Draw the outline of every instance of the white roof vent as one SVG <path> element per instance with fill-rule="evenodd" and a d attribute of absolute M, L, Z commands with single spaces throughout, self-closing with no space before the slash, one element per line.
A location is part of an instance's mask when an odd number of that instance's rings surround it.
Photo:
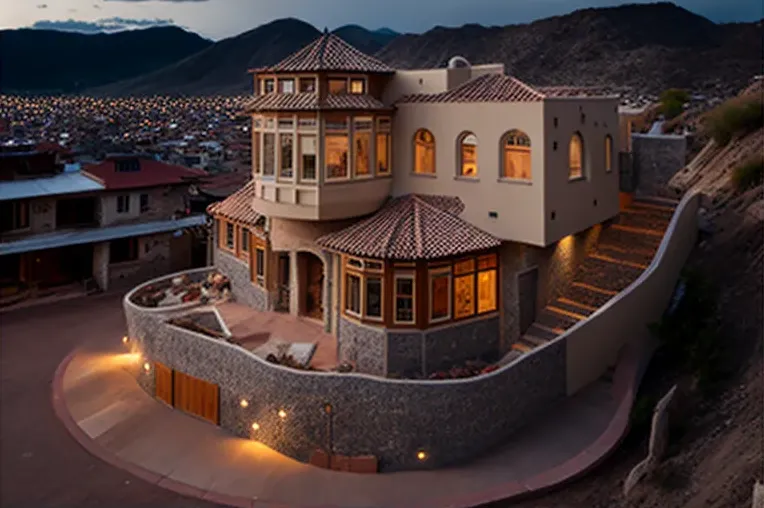
<path fill-rule="evenodd" d="M 465 58 L 461 56 L 454 56 L 449 60 L 448 64 L 448 68 L 450 69 L 462 67 L 471 67 L 470 62 Z"/>

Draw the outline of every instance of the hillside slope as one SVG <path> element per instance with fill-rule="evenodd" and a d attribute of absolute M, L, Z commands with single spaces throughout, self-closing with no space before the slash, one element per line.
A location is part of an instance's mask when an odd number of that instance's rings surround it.
<path fill-rule="evenodd" d="M 376 55 L 393 66 L 401 68 L 443 67 L 451 56 L 462 55 L 473 63 L 502 62 L 509 72 L 530 83 L 542 85 L 562 84 L 628 86 L 642 93 L 656 94 L 670 87 L 685 87 L 714 94 L 731 95 L 761 69 L 762 40 L 761 23 L 719 25 L 670 3 L 659 3 L 581 10 L 565 15 L 540 20 L 529 24 L 494 27 L 467 25 L 460 28 L 437 27 L 421 35 L 401 35 Z"/>
<path fill-rule="evenodd" d="M 140 30 L 132 30 L 115 33 L 87 34 L 49 30 L 21 29 L 0 31 L 0 93 L 30 92 L 35 93 L 62 93 L 79 92 L 88 88 L 148 73 L 187 57 L 212 45 L 211 41 L 177 27 L 154 27 Z"/>

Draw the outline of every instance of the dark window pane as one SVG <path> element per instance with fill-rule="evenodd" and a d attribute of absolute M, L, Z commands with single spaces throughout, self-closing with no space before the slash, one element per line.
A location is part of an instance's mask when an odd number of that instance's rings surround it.
<path fill-rule="evenodd" d="M 382 313 L 381 305 L 382 299 L 382 282 L 381 278 L 373 277 L 366 277 L 366 298 L 365 302 L 366 306 L 366 315 L 370 317 L 381 317 Z"/>

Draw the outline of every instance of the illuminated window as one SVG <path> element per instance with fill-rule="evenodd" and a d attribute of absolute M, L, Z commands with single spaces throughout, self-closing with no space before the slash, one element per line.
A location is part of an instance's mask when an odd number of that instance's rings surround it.
<path fill-rule="evenodd" d="M 451 296 L 451 271 L 449 267 L 444 269 L 432 270 L 430 273 L 430 322 L 434 322 L 450 318 Z"/>
<path fill-rule="evenodd" d="M 346 277 L 346 303 L 345 307 L 346 311 L 353 314 L 360 315 L 361 311 L 361 277 L 358 275 L 349 273 Z"/>
<path fill-rule="evenodd" d="M 295 90 L 295 84 L 294 79 L 279 79 L 279 92 L 285 94 L 293 94 Z"/>
<path fill-rule="evenodd" d="M 415 133 L 414 148 L 414 172 L 420 174 L 435 174 L 435 142 L 434 137 L 431 132 L 425 129 L 420 129 Z"/>
<path fill-rule="evenodd" d="M 350 79 L 350 94 L 365 94 L 365 81 L 362 79 Z"/>
<path fill-rule="evenodd" d="M 395 274 L 395 323 L 412 323 L 415 321 L 414 306 L 414 290 L 415 284 L 413 274 Z"/>
<path fill-rule="evenodd" d="M 261 170 L 260 159 L 260 146 L 261 136 L 259 132 L 255 131 L 252 134 L 252 160 L 253 170 L 254 174 L 259 174 Z"/>
<path fill-rule="evenodd" d="M 459 176 L 468 177 L 477 177 L 478 173 L 477 158 L 478 141 L 476 136 L 473 134 L 468 132 L 461 135 L 459 139 Z"/>
<path fill-rule="evenodd" d="M 580 134 L 576 133 L 571 137 L 569 145 L 569 179 L 577 179 L 583 177 L 583 168 L 582 164 L 583 160 L 583 142 Z"/>
<path fill-rule="evenodd" d="M 346 178 L 348 175 L 348 134 L 326 134 L 325 139 L 326 179 L 339 178 Z"/>
<path fill-rule="evenodd" d="M 263 248 L 258 247 L 256 250 L 255 262 L 256 268 L 255 272 L 256 276 L 256 281 L 258 285 L 263 286 L 265 285 L 265 252 Z"/>
<path fill-rule="evenodd" d="M 355 121 L 354 128 L 354 150 L 355 172 L 356 176 L 365 176 L 370 175 L 371 169 L 370 165 L 371 161 L 370 145 L 371 141 L 371 131 L 372 123 L 369 121 L 362 120 L 360 121 Z"/>
<path fill-rule="evenodd" d="M 301 172 L 303 180 L 316 180 L 316 136 L 312 135 L 300 135 L 300 152 Z"/>
<path fill-rule="evenodd" d="M 316 78 L 300 78 L 299 82 L 300 92 L 303 93 L 311 93 L 316 91 Z"/>
<path fill-rule="evenodd" d="M 458 319 L 470 316 L 475 313 L 474 290 L 474 274 L 459 276 L 454 278 L 454 317 Z"/>
<path fill-rule="evenodd" d="M 477 310 L 479 314 L 496 310 L 497 306 L 496 296 L 497 298 L 496 283 L 496 270 L 488 270 L 484 271 L 478 272 L 478 308 Z"/>
<path fill-rule="evenodd" d="M 605 135 L 605 170 L 609 173 L 612 169 L 612 151 L 613 147 L 612 138 L 610 135 Z"/>
<path fill-rule="evenodd" d="M 378 133 L 376 136 L 376 155 L 377 175 L 386 175 L 390 173 L 389 157 L 390 151 L 390 133 Z"/>
<path fill-rule="evenodd" d="M 328 88 L 329 94 L 338 95 L 347 93 L 347 79 L 343 78 L 339 78 L 335 79 L 328 79 Z"/>
<path fill-rule="evenodd" d="M 374 318 L 380 319 L 382 316 L 382 277 L 365 276 L 365 317 Z"/>
<path fill-rule="evenodd" d="M 529 137 L 523 131 L 513 130 L 504 135 L 503 150 L 503 164 L 501 177 L 505 178 L 531 180 L 531 145 Z"/>
<path fill-rule="evenodd" d="M 275 133 L 263 133 L 263 176 L 273 176 L 275 171 Z"/>
<path fill-rule="evenodd" d="M 233 223 L 227 222 L 226 225 L 226 247 L 230 250 L 234 250 L 235 240 L 235 232 Z"/>
<path fill-rule="evenodd" d="M 293 175 L 293 134 L 280 134 L 280 176 L 286 178 L 291 178 Z"/>

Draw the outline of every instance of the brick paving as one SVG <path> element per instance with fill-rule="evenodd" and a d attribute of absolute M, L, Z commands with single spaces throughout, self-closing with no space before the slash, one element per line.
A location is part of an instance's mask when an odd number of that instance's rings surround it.
<path fill-rule="evenodd" d="M 638 278 L 649 265 L 655 254 L 671 219 L 676 203 L 667 200 L 651 198 L 642 198 L 636 200 L 602 231 L 596 246 L 581 263 L 570 286 L 538 313 L 536 321 L 512 347 L 514 351 L 524 353 L 546 343 L 591 314 Z"/>
<path fill-rule="evenodd" d="M 151 484 L 112 466 L 91 455 L 73 439 L 55 415 L 51 403 L 51 382 L 57 367 L 70 351 L 79 346 L 95 351 L 117 347 L 125 327 L 120 295 L 104 295 L 65 301 L 0 313 L 0 462 L 0 505 L 5 508 L 173 507 L 216 507 L 220 505 L 180 495 Z"/>

